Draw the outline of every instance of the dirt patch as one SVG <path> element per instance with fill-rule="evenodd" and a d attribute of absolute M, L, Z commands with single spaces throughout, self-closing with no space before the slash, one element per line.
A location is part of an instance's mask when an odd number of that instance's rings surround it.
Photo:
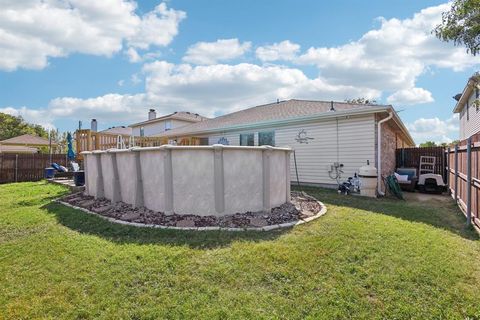
<path fill-rule="evenodd" d="M 124 221 L 174 227 L 211 227 L 238 228 L 261 227 L 299 221 L 313 216 L 320 212 L 322 207 L 316 199 L 304 193 L 296 192 L 292 192 L 292 196 L 291 203 L 286 203 L 278 207 L 273 208 L 270 212 L 248 212 L 222 216 L 203 216 L 183 214 L 181 215 L 177 214 L 167 215 L 162 212 L 153 211 L 143 207 L 138 208 L 134 208 L 130 205 L 122 202 L 114 203 L 106 199 L 94 199 L 94 197 L 80 194 L 75 194 L 64 197 L 60 200 L 69 204 L 87 209 L 100 215 Z"/>

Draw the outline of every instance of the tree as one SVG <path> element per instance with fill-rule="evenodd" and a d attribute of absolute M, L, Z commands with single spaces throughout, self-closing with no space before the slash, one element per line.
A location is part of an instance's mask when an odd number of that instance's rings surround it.
<path fill-rule="evenodd" d="M 358 104 L 377 104 L 376 100 L 372 99 L 369 99 L 362 97 L 358 98 L 350 99 L 345 99 L 345 102 L 349 103 Z"/>
<path fill-rule="evenodd" d="M 438 38 L 446 42 L 453 41 L 455 45 L 465 45 L 468 52 L 475 56 L 480 52 L 480 0 L 455 0 L 452 5 L 450 10 L 442 14 L 442 23 L 436 26 L 433 31 Z"/>
<path fill-rule="evenodd" d="M 427 142 L 420 143 L 420 145 L 418 146 L 423 147 L 434 147 L 438 145 L 433 141 L 425 141 Z"/>
<path fill-rule="evenodd" d="M 0 141 L 21 135 L 26 134 L 36 135 L 41 137 L 48 138 L 48 133 L 46 129 L 40 125 L 27 123 L 22 117 L 18 116 L 14 116 L 4 113 L 0 113 Z"/>

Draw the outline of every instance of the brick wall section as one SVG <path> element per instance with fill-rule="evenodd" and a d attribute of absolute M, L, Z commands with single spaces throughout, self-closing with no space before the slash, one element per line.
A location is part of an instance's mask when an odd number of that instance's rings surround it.
<path fill-rule="evenodd" d="M 381 167 L 381 174 L 384 176 L 391 174 L 394 172 L 396 164 L 396 148 L 408 147 L 410 146 L 403 138 L 401 131 L 393 120 L 391 120 L 382 124 L 382 144 Z M 377 122 L 386 117 L 384 116 L 381 117 L 377 116 Z M 381 189 L 385 190 L 384 185 Z M 377 138 L 377 144 L 378 142 L 378 136 Z"/>
<path fill-rule="evenodd" d="M 403 141 L 398 141 L 399 139 L 398 135 L 396 131 L 392 126 L 390 121 L 383 124 L 382 127 L 382 143 L 381 166 L 381 175 L 388 175 L 392 173 L 395 169 L 396 163 L 396 154 L 395 154 L 398 143 Z"/>

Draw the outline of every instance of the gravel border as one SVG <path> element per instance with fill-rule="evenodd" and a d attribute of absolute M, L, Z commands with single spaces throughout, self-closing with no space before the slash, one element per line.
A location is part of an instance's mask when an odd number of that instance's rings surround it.
<path fill-rule="evenodd" d="M 321 210 L 316 214 L 303 219 L 279 224 L 269 225 L 262 227 L 243 227 L 243 228 L 211 226 L 201 227 L 185 227 L 167 226 L 155 224 L 147 224 L 135 222 L 131 222 L 108 217 L 78 206 L 73 205 L 64 201 L 58 199 L 53 201 L 71 208 L 77 209 L 86 213 L 96 216 L 113 223 L 130 226 L 163 229 L 193 231 L 236 231 L 234 232 L 243 231 L 270 231 L 283 228 L 288 228 L 303 224 L 314 220 L 324 215 L 327 211 L 327 207 L 322 202 L 315 200 L 321 207 Z"/>

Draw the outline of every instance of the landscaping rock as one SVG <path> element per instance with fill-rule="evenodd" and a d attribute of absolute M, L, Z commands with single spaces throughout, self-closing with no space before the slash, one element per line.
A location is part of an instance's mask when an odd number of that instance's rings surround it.
<path fill-rule="evenodd" d="M 185 219 L 183 220 L 177 221 L 176 224 L 177 227 L 195 227 L 195 221 L 187 219 Z"/>
<path fill-rule="evenodd" d="M 266 226 L 268 225 L 268 221 L 266 219 L 262 218 L 251 218 L 249 222 L 250 222 L 250 226 L 257 227 L 261 227 Z"/>
<path fill-rule="evenodd" d="M 97 207 L 93 207 L 91 210 L 97 213 L 104 213 L 112 208 L 112 206 L 110 205 L 102 205 L 104 206 Z"/>
<path fill-rule="evenodd" d="M 95 201 L 93 200 L 86 200 L 79 202 L 79 206 L 86 208 L 91 206 L 95 204 Z"/>
<path fill-rule="evenodd" d="M 105 198 L 99 199 L 81 194 L 70 195 L 63 198 L 62 201 L 78 206 L 89 209 L 98 214 L 119 220 L 137 223 L 170 227 L 192 228 L 197 227 L 201 228 L 210 227 L 232 228 L 236 229 L 261 228 L 265 230 L 283 225 L 300 221 L 307 221 L 313 218 L 322 208 L 316 199 L 302 192 L 292 192 L 292 196 L 291 203 L 286 203 L 278 207 L 272 208 L 269 214 L 263 211 L 239 213 L 219 217 L 215 216 L 177 215 L 179 214 L 166 215 L 162 212 L 156 212 L 144 207 L 134 208 L 130 205 L 122 202 L 113 203 Z"/>
<path fill-rule="evenodd" d="M 134 221 L 140 217 L 139 213 L 137 212 L 129 212 L 127 213 L 122 215 L 121 218 L 123 220 L 130 221 Z"/>

